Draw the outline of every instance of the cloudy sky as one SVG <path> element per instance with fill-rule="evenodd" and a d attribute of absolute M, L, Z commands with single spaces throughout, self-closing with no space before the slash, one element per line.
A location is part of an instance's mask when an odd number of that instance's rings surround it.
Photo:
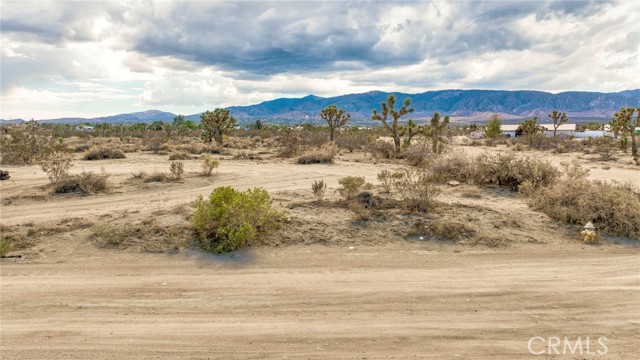
<path fill-rule="evenodd" d="M 555 92 L 571 90 L 612 92 L 640 88 L 640 2 L 632 1 L 404 1 L 218 1 L 36 1 L 1 1 L 1 118 L 37 119 L 70 116 L 97 116 L 153 109 L 190 114 L 222 106 L 252 104 L 280 97 L 328 96 L 377 90 L 413 93 L 441 89 L 531 89 Z"/>

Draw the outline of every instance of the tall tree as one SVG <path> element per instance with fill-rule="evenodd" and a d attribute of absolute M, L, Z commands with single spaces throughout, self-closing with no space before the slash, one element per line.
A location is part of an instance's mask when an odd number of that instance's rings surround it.
<path fill-rule="evenodd" d="M 335 130 L 347 124 L 351 118 L 351 114 L 345 113 L 345 109 L 338 109 L 335 105 L 331 105 L 326 108 L 322 110 L 320 115 L 322 119 L 326 121 L 329 127 L 330 131 L 330 141 L 334 141 L 334 136 Z"/>
<path fill-rule="evenodd" d="M 553 137 L 556 137 L 556 132 L 557 130 L 560 126 L 568 121 L 568 117 L 567 117 L 566 113 L 563 112 L 561 113 L 556 110 L 553 110 L 548 116 L 550 117 L 553 122 Z"/>
<path fill-rule="evenodd" d="M 501 130 L 501 121 L 499 115 L 495 114 L 493 114 L 490 118 L 487 126 L 485 130 L 485 134 L 487 138 L 495 138 L 500 137 L 502 133 Z"/>
<path fill-rule="evenodd" d="M 430 133 L 432 141 L 432 149 L 433 153 L 440 153 L 441 149 L 438 145 L 444 141 L 444 136 L 446 132 L 446 129 L 450 121 L 450 119 L 448 115 L 443 118 L 442 119 L 441 115 L 436 111 L 430 120 Z"/>
<path fill-rule="evenodd" d="M 414 111 L 414 108 L 409 108 L 411 101 L 410 97 L 405 99 L 402 107 L 397 112 L 395 109 L 395 105 L 396 99 L 394 94 L 390 94 L 387 98 L 385 103 L 381 103 L 381 114 L 375 109 L 372 110 L 372 120 L 381 122 L 386 129 L 390 132 L 393 138 L 395 147 L 395 157 L 397 157 L 400 151 L 400 137 L 398 131 L 398 120 L 403 116 Z M 392 118 L 390 124 L 388 120 L 390 114 Z"/>
<path fill-rule="evenodd" d="M 209 143 L 214 139 L 218 145 L 222 145 L 223 135 L 231 132 L 236 124 L 236 119 L 231 115 L 229 110 L 220 108 L 216 108 L 213 112 L 207 111 L 201 114 L 201 125 L 203 141 Z"/>
<path fill-rule="evenodd" d="M 631 138 L 631 143 L 632 155 L 635 160 L 638 156 L 637 152 L 637 148 L 635 136 L 635 128 L 640 126 L 640 108 L 635 108 L 629 107 L 627 108 L 621 108 L 619 112 L 614 114 L 615 119 L 614 121 L 622 130 L 624 132 L 629 134 Z M 639 112 L 634 122 L 633 120 L 633 116 L 636 111 Z"/>

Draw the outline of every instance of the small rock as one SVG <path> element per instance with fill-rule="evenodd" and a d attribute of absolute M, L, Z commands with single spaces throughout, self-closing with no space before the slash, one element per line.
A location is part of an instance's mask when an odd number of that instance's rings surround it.
<path fill-rule="evenodd" d="M 357 249 L 353 246 L 350 246 L 349 249 L 350 250 L 354 250 Z"/>
<path fill-rule="evenodd" d="M 460 185 L 460 182 L 453 180 L 452 180 L 445 183 L 449 186 L 450 186 L 454 187 Z"/>

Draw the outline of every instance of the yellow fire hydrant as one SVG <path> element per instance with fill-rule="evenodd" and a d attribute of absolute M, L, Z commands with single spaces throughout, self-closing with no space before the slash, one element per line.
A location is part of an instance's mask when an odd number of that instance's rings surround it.
<path fill-rule="evenodd" d="M 596 242 L 596 237 L 597 235 L 595 231 L 595 226 L 591 223 L 593 222 L 589 222 L 584 226 L 584 230 L 580 233 L 583 235 L 583 242 L 586 244 L 592 244 Z"/>

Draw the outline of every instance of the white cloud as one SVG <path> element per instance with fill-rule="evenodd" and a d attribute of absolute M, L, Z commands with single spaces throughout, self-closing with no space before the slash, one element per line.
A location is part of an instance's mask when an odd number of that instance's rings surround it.
<path fill-rule="evenodd" d="M 25 2 L 3 2 L 1 47 L 2 61 L 2 115 L 29 117 L 33 113 L 49 114 L 58 113 L 114 113 L 156 108 L 192 114 L 216 106 L 245 105 L 284 96 L 291 97 L 309 95 L 330 96 L 374 90 L 412 92 L 449 88 L 566 90 L 617 91 L 640 87 L 636 74 L 640 71 L 640 4 L 632 1 L 607 2 L 520 2 L 514 1 L 480 2 L 179 2 L 151 1 L 147 2 L 48 2 L 44 5 Z"/>

